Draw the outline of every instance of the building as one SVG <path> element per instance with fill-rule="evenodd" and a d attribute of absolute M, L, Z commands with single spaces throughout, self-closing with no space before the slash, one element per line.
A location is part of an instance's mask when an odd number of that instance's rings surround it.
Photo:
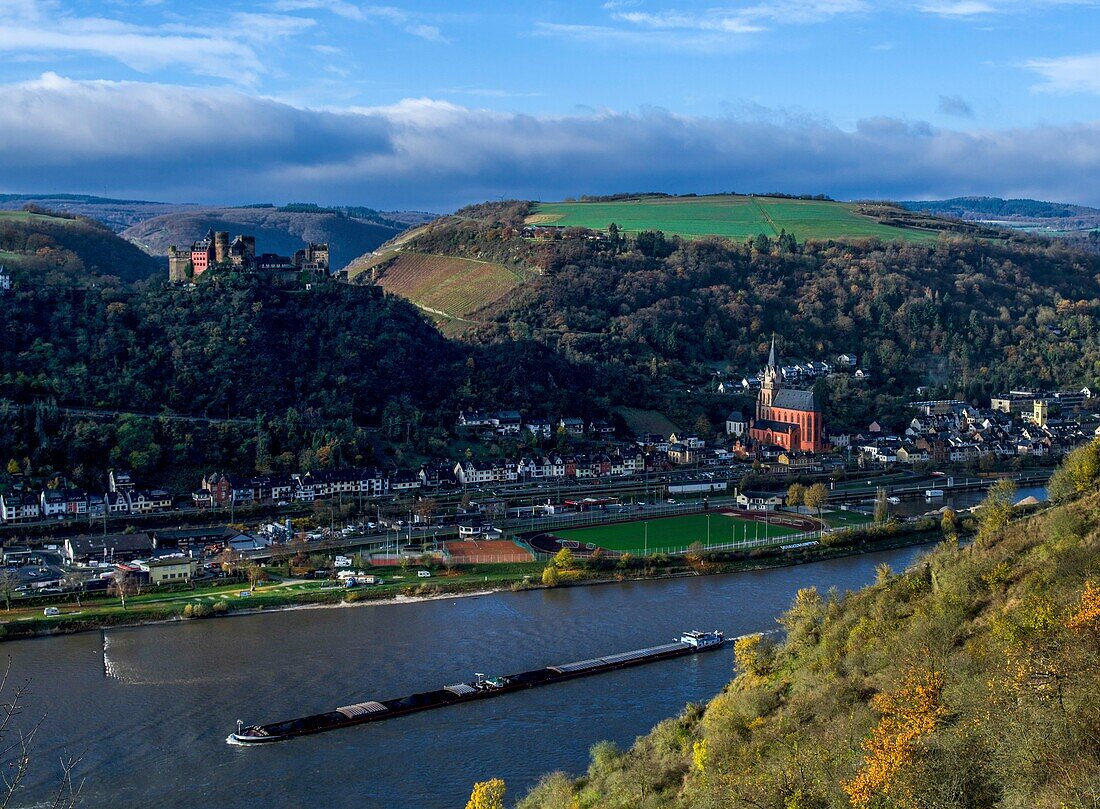
<path fill-rule="evenodd" d="M 749 429 L 749 436 L 755 443 L 776 445 L 786 450 L 817 453 L 825 450 L 826 446 L 822 436 L 822 415 L 818 408 L 812 391 L 785 388 L 776 356 L 775 341 L 773 337 L 769 358 L 756 406 L 756 416 Z"/>
<path fill-rule="evenodd" d="M 0 521 L 6 524 L 33 521 L 39 519 L 41 515 L 41 506 L 38 494 L 15 492 L 0 495 Z"/>
<path fill-rule="evenodd" d="M 223 267 L 274 274 L 294 275 L 306 271 L 326 278 L 329 270 L 329 249 L 327 244 L 310 242 L 291 257 L 269 253 L 257 254 L 255 235 L 236 235 L 231 242 L 228 232 L 210 230 L 203 239 L 195 242 L 186 251 L 173 246 L 168 247 L 169 281 L 176 283 L 184 283 L 195 279 L 214 267 Z"/>
<path fill-rule="evenodd" d="M 150 535 L 144 532 L 129 534 L 117 534 L 71 537 L 66 539 L 62 548 L 62 555 L 69 564 L 93 560 L 112 561 L 128 561 L 151 554 L 154 548 L 154 543 Z"/>
<path fill-rule="evenodd" d="M 122 470 L 117 470 L 111 469 L 108 475 L 108 490 L 111 492 L 132 492 L 135 488 L 135 484 L 129 472 Z"/>
<path fill-rule="evenodd" d="M 3 265 L 0 265 L 0 294 L 6 293 L 12 289 L 12 280 L 11 276 Z"/>
<path fill-rule="evenodd" d="M 156 557 L 146 560 L 139 560 L 134 562 L 140 570 L 148 574 L 149 582 L 154 585 L 171 584 L 190 581 L 194 577 L 196 570 L 196 561 L 189 556 L 177 555 L 172 556 Z"/>

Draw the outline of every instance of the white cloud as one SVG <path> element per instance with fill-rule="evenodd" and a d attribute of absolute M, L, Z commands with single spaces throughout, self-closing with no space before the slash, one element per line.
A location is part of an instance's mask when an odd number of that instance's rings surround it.
<path fill-rule="evenodd" d="M 1036 58 L 1026 61 L 1023 66 L 1041 76 L 1044 80 L 1036 89 L 1054 92 L 1077 92 L 1100 93 L 1100 53 L 1049 58 Z"/>
<path fill-rule="evenodd" d="M 248 43 L 286 36 L 311 23 L 307 20 L 266 14 L 237 14 L 239 37 L 230 32 L 208 31 L 194 26 L 144 26 L 102 17 L 82 17 L 65 14 L 55 4 L 23 0 L 0 0 L 0 52 L 14 58 L 39 55 L 78 54 L 113 60 L 144 73 L 177 65 L 195 74 L 227 79 L 246 84 L 252 84 L 265 69 L 256 52 Z"/>
<path fill-rule="evenodd" d="M 645 189 L 679 192 L 725 190 L 829 193 L 840 198 L 907 198 L 977 194 L 1038 197 L 1100 204 L 1100 123 L 999 130 L 937 128 L 923 122 L 881 118 L 864 120 L 852 131 L 817 120 L 759 116 L 753 119 L 688 117 L 657 110 L 542 116 L 500 113 L 424 98 L 385 107 L 311 110 L 230 91 L 130 82 L 75 81 L 48 74 L 33 82 L 0 86 L 0 132 L 0 177 L 7 190 L 83 191 L 159 199 L 238 203 L 256 198 L 297 199 L 439 209 L 502 195 L 550 199 L 571 195 Z"/>
<path fill-rule="evenodd" d="M 362 6 L 342 0 L 277 0 L 271 6 L 278 11 L 323 10 L 347 19 L 357 21 L 384 21 L 413 36 L 433 42 L 443 43 L 448 42 L 438 27 L 427 22 L 422 16 L 394 6 L 366 5 Z"/>
<path fill-rule="evenodd" d="M 925 4 L 918 7 L 920 11 L 948 18 L 963 18 L 994 13 L 997 9 L 993 6 L 981 0 L 949 0 L 945 2 L 938 2 Z"/>

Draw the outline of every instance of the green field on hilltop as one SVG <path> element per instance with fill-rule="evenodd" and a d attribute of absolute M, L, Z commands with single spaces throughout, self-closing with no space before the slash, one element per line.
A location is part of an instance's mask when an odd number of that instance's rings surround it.
<path fill-rule="evenodd" d="M 872 217 L 857 213 L 857 205 L 827 201 L 748 196 L 723 195 L 694 197 L 652 197 L 600 202 L 561 202 L 536 204 L 526 222 L 535 225 L 573 226 L 604 230 L 613 222 L 626 232 L 657 230 L 686 237 L 717 236 L 744 240 L 762 233 L 771 237 L 785 230 L 800 241 L 808 240 L 878 238 L 884 240 L 935 241 L 937 232 L 883 225 Z"/>
<path fill-rule="evenodd" d="M 716 512 L 708 514 L 693 514 L 579 528 L 552 531 L 557 538 L 578 542 L 582 545 L 591 544 L 608 550 L 639 552 L 663 552 L 680 550 L 697 542 L 707 545 L 720 545 L 747 540 L 751 541 L 768 537 L 777 539 L 800 532 L 796 529 L 785 526 L 759 524 L 753 521 Z M 648 522 L 648 543 L 646 540 Z"/>

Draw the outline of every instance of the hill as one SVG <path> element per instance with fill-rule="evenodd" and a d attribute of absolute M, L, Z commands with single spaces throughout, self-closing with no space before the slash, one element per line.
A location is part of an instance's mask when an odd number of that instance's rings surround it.
<path fill-rule="evenodd" d="M 125 282 L 141 281 L 162 271 L 162 263 L 151 257 L 100 223 L 83 217 L 57 215 L 44 210 L 33 211 L 0 211 L 0 261 L 16 271 L 43 277 L 54 275 L 74 280 L 83 280 L 113 276 Z"/>
<path fill-rule="evenodd" d="M 1013 515 L 1008 492 L 996 490 L 980 513 L 976 541 L 962 548 L 953 536 L 903 574 L 881 567 L 874 585 L 851 595 L 802 589 L 789 611 L 779 618 L 782 639 L 752 635 L 735 643 L 737 677 L 712 701 L 664 722 L 624 752 L 607 743 L 594 746 L 589 772 L 576 782 L 561 774 L 549 776 L 519 804 L 520 809 L 556 809 L 568 806 L 641 809 L 705 809 L 740 806 L 827 809 L 977 809 L 981 807 L 1092 808 L 1100 798 L 1100 696 L 1094 687 L 1100 675 L 1100 502 L 1095 471 L 1100 445 L 1079 450 L 1073 484 L 1085 493 L 1080 499 L 1030 516 Z"/>
<path fill-rule="evenodd" d="M 210 229 L 256 235 L 258 251 L 291 255 L 309 241 L 329 243 L 330 263 L 333 271 L 340 270 L 358 256 L 372 251 L 404 229 L 404 223 L 369 221 L 347 215 L 340 211 L 324 209 L 310 210 L 308 206 L 229 208 L 187 210 L 155 217 L 126 229 L 121 234 L 154 256 L 166 255 L 169 245 L 186 246 L 205 235 Z"/>
<path fill-rule="evenodd" d="M 718 236 L 742 241 L 762 233 L 776 238 L 783 230 L 801 241 L 835 239 L 849 240 L 870 238 L 924 242 L 934 241 L 945 223 L 905 216 L 903 211 L 893 206 L 869 203 L 842 203 L 826 200 L 736 195 L 713 195 L 709 196 L 648 196 L 589 201 L 542 203 L 534 204 L 526 224 L 606 230 L 614 222 L 622 232 L 634 233 L 652 229 L 685 237 Z"/>
<path fill-rule="evenodd" d="M 1080 205 L 1027 199 L 1006 199 L 995 197 L 972 196 L 930 201 L 906 201 L 898 203 L 906 209 L 965 219 L 990 220 L 1032 219 L 1062 219 L 1078 217 L 1100 218 L 1100 209 Z"/>

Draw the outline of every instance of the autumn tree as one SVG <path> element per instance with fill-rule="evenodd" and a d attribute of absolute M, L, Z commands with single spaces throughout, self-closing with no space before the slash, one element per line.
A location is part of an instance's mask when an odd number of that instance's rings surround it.
<path fill-rule="evenodd" d="M 786 505 L 796 509 L 804 504 L 806 488 L 803 484 L 797 482 L 790 485 L 787 491 L 786 498 Z"/>
<path fill-rule="evenodd" d="M 959 526 L 958 514 L 952 508 L 945 508 L 941 517 L 941 530 L 944 536 L 949 538 L 958 536 Z"/>
<path fill-rule="evenodd" d="M 986 538 L 1009 523 L 1012 517 L 1016 492 L 1016 485 L 1012 480 L 1002 479 L 992 486 L 977 512 L 979 523 L 979 537 Z"/>
<path fill-rule="evenodd" d="M 475 783 L 468 802 L 465 809 L 504 809 L 505 783 L 502 779 L 492 779 L 487 781 Z"/>
<path fill-rule="evenodd" d="M 917 808 L 904 780 L 903 775 L 918 759 L 920 741 L 932 733 L 946 711 L 940 700 L 945 680 L 941 672 L 909 670 L 898 690 L 876 694 L 870 704 L 881 716 L 864 745 L 865 757 L 862 766 L 853 779 L 844 783 L 843 787 L 855 809 L 869 809 L 884 805 Z"/>
<path fill-rule="evenodd" d="M 570 549 L 564 547 L 555 554 L 553 562 L 554 566 L 560 570 L 571 570 L 575 564 L 575 559 Z"/>
<path fill-rule="evenodd" d="M 554 563 L 547 565 L 542 574 L 542 582 L 545 587 L 554 587 L 558 585 L 559 579 L 558 568 Z"/>
<path fill-rule="evenodd" d="M 828 499 L 828 490 L 824 484 L 820 483 L 815 483 L 807 489 L 804 495 L 804 504 L 809 508 L 817 511 L 819 520 L 821 516 L 821 511 Z"/>

